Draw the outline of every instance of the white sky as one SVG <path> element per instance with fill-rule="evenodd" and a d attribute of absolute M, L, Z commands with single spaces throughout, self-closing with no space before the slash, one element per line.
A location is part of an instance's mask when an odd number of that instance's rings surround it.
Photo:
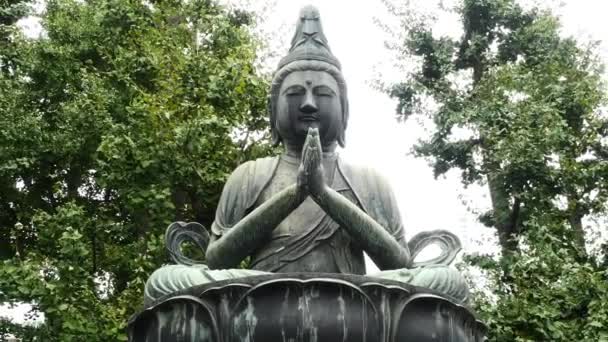
<path fill-rule="evenodd" d="M 409 120 L 405 124 L 396 122 L 394 114 L 395 103 L 385 95 L 372 89 L 369 84 L 379 69 L 386 80 L 399 80 L 399 72 L 391 66 L 391 54 L 383 47 L 387 35 L 374 23 L 373 18 L 380 18 L 380 22 L 387 23 L 392 19 L 385 13 L 381 0 L 277 0 L 274 8 L 270 10 L 263 26 L 265 32 L 272 32 L 276 43 L 285 44 L 281 56 L 287 51 L 299 9 L 308 3 L 319 7 L 325 32 L 333 52 L 341 62 L 348 87 L 351 113 L 347 135 L 347 147 L 341 154 L 348 160 L 372 165 L 387 177 L 393 186 L 399 202 L 408 238 L 421 230 L 442 229 L 451 230 L 461 238 L 466 252 L 485 252 L 495 250 L 496 241 L 494 231 L 480 225 L 471 209 L 484 211 L 489 207 L 489 200 L 484 187 L 471 187 L 465 190 L 460 183 L 457 172 L 451 172 L 445 177 L 435 180 L 426 161 L 414 157 L 408 153 L 418 139 L 426 137 L 429 133 L 415 120 Z M 561 7 L 553 5 L 555 12 L 562 17 L 564 35 L 571 35 L 584 40 L 592 39 L 608 41 L 608 26 L 605 22 L 608 5 L 606 0 L 564 0 Z M 439 34 L 459 36 L 460 31 L 456 16 L 443 14 L 433 30 Z M 440 0 L 410 0 L 413 6 L 432 11 Z M 22 320 L 24 307 L 14 310 L 0 307 L 0 315 L 12 316 L 18 321 Z M 24 30 L 36 30 L 36 21 L 23 22 Z M 602 42 L 601 51 L 604 58 L 608 58 L 608 45 Z M 444 4 L 451 4 L 453 0 L 443 0 Z"/>
<path fill-rule="evenodd" d="M 375 90 L 369 85 L 374 77 L 376 69 L 381 68 L 383 75 L 396 75 L 395 70 L 391 70 L 389 52 L 384 48 L 385 34 L 372 20 L 376 17 L 387 17 L 380 1 L 349 1 L 345 0 L 323 1 L 288 0 L 277 2 L 275 20 L 270 20 L 265 24 L 288 28 L 280 31 L 288 38 L 281 37 L 276 39 L 289 42 L 299 10 L 303 5 L 311 3 L 319 8 L 325 33 L 333 53 L 341 61 L 349 92 L 350 114 L 346 148 L 340 153 L 345 159 L 374 166 L 389 179 L 398 198 L 408 238 L 421 230 L 447 229 L 457 233 L 468 246 L 476 245 L 472 241 L 483 235 L 485 239 L 492 239 L 492 230 L 482 228 L 475 221 L 475 215 L 468 211 L 461 197 L 461 186 L 455 175 L 449 175 L 447 179 L 435 180 L 425 160 L 415 158 L 408 153 L 417 140 L 426 136 L 424 129 L 413 119 L 404 124 L 397 122 L 394 113 L 395 103 L 384 94 Z M 475 195 L 477 207 L 486 205 L 483 191 L 476 189 Z"/>
<path fill-rule="evenodd" d="M 392 19 L 386 12 L 380 0 L 355 1 L 350 0 L 277 0 L 274 12 L 265 23 L 268 32 L 281 32 L 275 39 L 287 43 L 291 37 L 299 9 L 306 4 L 312 4 L 319 8 L 325 33 L 333 53 L 342 62 L 342 69 L 348 85 L 351 114 L 347 134 L 347 146 L 341 153 L 347 160 L 373 165 L 389 179 L 398 198 L 408 238 L 421 230 L 446 229 L 454 232 L 461 238 L 466 252 L 486 252 L 495 251 L 496 241 L 494 230 L 483 227 L 476 219 L 478 213 L 489 209 L 490 201 L 485 187 L 474 186 L 464 189 L 459 180 L 459 172 L 455 170 L 436 180 L 426 161 L 412 156 L 410 152 L 413 146 L 419 139 L 427 137 L 431 122 L 425 121 L 426 129 L 416 120 L 411 119 L 404 123 L 398 123 L 394 117 L 395 102 L 368 85 L 380 71 L 384 81 L 395 81 L 400 79 L 400 73 L 393 65 L 391 53 L 383 45 L 388 37 L 373 20 L 378 17 L 383 24 L 391 24 Z M 542 5 L 551 7 L 562 19 L 564 35 L 572 35 L 583 41 L 591 39 L 608 41 L 608 27 L 605 23 L 605 15 L 608 2 L 603 0 L 566 0 L 561 2 L 547 1 Z M 436 11 L 440 2 L 447 6 L 454 4 L 454 0 L 408 0 L 414 7 L 439 16 L 433 29 L 434 34 L 458 37 L 462 34 L 456 14 Z M 608 45 L 602 43 L 601 52 L 604 58 L 608 57 Z M 532 1 L 524 1 L 528 6 Z"/>

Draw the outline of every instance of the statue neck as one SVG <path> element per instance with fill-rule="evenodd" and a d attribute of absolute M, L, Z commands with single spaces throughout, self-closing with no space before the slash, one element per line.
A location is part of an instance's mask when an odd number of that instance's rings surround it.
<path fill-rule="evenodd" d="M 293 144 L 289 142 L 283 141 L 285 152 L 286 155 L 298 158 L 299 160 L 301 157 L 303 148 L 303 144 Z M 327 154 L 330 155 L 334 154 L 338 143 L 334 141 L 329 144 L 322 144 L 323 154 Z"/>

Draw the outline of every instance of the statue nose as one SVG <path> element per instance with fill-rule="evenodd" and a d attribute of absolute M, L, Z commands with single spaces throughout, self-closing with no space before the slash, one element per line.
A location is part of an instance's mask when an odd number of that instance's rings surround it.
<path fill-rule="evenodd" d="M 307 93 L 304 101 L 300 107 L 300 110 L 304 113 L 314 113 L 318 111 L 318 107 L 316 105 L 314 98 L 311 93 Z"/>

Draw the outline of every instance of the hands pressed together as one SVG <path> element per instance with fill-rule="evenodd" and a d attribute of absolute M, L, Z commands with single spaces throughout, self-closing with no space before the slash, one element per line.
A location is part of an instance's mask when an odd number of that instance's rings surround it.
<path fill-rule="evenodd" d="M 322 159 L 322 147 L 319 136 L 318 129 L 314 128 L 309 128 L 302 152 L 302 158 L 298 173 L 297 184 L 299 194 L 303 200 L 309 195 L 315 200 L 318 201 L 320 197 L 324 192 L 326 188 Z"/>

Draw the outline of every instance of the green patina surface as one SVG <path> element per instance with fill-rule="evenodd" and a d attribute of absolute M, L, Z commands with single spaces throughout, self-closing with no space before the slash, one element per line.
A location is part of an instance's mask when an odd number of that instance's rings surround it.
<path fill-rule="evenodd" d="M 225 185 L 211 230 L 211 235 L 206 253 L 206 265 L 178 265 L 162 267 L 153 274 L 146 285 L 146 301 L 150 302 L 163 295 L 189 287 L 215 281 L 274 272 L 304 272 L 365 274 L 364 251 L 382 271 L 373 276 L 404 282 L 438 291 L 465 302 L 469 294 L 464 280 L 456 270 L 448 266 L 460 248 L 459 239 L 447 232 L 428 232 L 416 237 L 408 244 L 404 236 L 404 228 L 395 198 L 388 183 L 371 168 L 349 164 L 340 159 L 335 151 L 338 144 L 344 147 L 348 113 L 346 87 L 338 60 L 333 56 L 323 33 L 318 11 L 312 7 L 302 9 L 290 52 L 280 62 L 272 83 L 270 110 L 271 129 L 275 143 L 284 145 L 285 152 L 279 156 L 250 161 L 238 167 L 232 174 Z M 434 242 L 443 248 L 441 256 L 429 262 L 416 263 L 412 260 L 421 249 Z M 251 270 L 234 270 L 245 257 L 251 257 Z"/>

